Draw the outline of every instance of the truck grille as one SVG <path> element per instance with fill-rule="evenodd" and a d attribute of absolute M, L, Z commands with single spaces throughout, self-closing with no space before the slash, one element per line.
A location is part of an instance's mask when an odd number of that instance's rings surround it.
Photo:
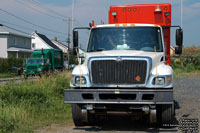
<path fill-rule="evenodd" d="M 30 70 L 37 70 L 37 66 L 28 66 L 27 69 Z"/>
<path fill-rule="evenodd" d="M 113 60 L 93 60 L 91 63 L 91 68 L 92 82 L 95 84 L 121 84 L 119 85 L 128 84 L 145 84 L 146 79 L 147 67 L 147 61 L 145 60 L 123 60 L 119 61 Z"/>

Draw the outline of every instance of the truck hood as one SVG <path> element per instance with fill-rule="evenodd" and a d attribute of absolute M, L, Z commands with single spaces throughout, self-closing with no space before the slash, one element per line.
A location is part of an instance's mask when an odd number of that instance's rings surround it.
<path fill-rule="evenodd" d="M 156 73 L 162 75 L 169 75 L 173 73 L 173 72 L 172 68 L 168 65 L 166 65 L 165 60 L 165 53 L 163 52 L 147 52 L 143 51 L 129 50 L 113 50 L 111 51 L 102 51 L 86 53 L 85 60 L 85 61 L 81 66 L 81 68 L 80 69 L 77 65 L 73 71 L 72 74 L 79 75 L 80 73 L 84 74 L 88 74 L 89 73 L 88 66 L 88 62 L 89 58 L 93 57 L 97 57 L 104 58 L 102 57 L 124 56 L 128 56 L 137 58 L 138 57 L 146 57 L 151 58 L 152 64 L 152 66 L 150 72 L 155 75 Z M 81 69 L 81 73 L 80 71 Z"/>
<path fill-rule="evenodd" d="M 164 59 L 165 57 L 165 53 L 163 52 L 148 52 L 144 51 L 130 50 L 113 50 L 111 51 L 102 51 L 94 52 L 86 53 L 85 62 L 86 64 L 84 65 L 87 65 L 88 61 L 89 58 L 94 57 L 102 57 L 117 56 L 130 56 L 134 57 L 132 56 L 139 57 L 149 57 L 151 58 L 153 62 L 152 61 L 153 67 L 155 63 L 156 64 L 155 60 L 156 62 L 157 60 L 158 65 L 161 61 L 161 57 L 162 58 Z"/>
<path fill-rule="evenodd" d="M 37 67 L 42 66 L 42 65 L 38 63 L 33 63 L 35 64 L 26 64 L 26 66 L 36 66 Z"/>

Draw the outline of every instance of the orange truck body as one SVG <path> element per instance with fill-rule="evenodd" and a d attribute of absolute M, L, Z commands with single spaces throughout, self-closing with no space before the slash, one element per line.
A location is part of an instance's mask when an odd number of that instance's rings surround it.
<path fill-rule="evenodd" d="M 169 57 L 170 57 L 170 27 L 166 27 L 169 26 L 171 26 L 171 4 L 167 3 L 163 3 L 161 4 L 144 4 L 126 5 L 114 5 L 110 6 L 109 15 L 109 24 L 128 23 L 133 23 L 152 24 L 159 25 L 163 27 L 164 39 L 166 50 L 166 56 Z M 170 64 L 170 58 L 167 59 L 167 64 Z"/>

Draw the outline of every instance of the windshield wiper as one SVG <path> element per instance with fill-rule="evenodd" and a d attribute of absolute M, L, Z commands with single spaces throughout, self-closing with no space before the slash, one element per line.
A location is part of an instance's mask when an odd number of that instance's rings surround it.
<path fill-rule="evenodd" d="M 98 49 L 97 49 L 89 51 L 90 52 L 102 51 L 106 50 L 104 48 L 100 48 Z"/>
<path fill-rule="evenodd" d="M 103 48 L 101 48 L 96 50 L 94 51 L 104 51 L 106 49 Z"/>

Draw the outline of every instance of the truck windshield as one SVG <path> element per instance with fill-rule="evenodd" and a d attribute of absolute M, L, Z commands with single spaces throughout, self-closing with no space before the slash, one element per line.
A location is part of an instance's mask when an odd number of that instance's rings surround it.
<path fill-rule="evenodd" d="M 143 51 L 154 52 L 156 46 L 156 51 L 158 52 L 162 52 L 163 50 L 160 28 L 156 27 L 115 27 L 111 28 L 96 28 L 91 31 L 91 33 L 88 48 L 88 52 L 100 51 L 107 50 L 138 50 Z"/>
<path fill-rule="evenodd" d="M 28 59 L 27 62 L 27 64 L 44 64 L 44 59 Z"/>

